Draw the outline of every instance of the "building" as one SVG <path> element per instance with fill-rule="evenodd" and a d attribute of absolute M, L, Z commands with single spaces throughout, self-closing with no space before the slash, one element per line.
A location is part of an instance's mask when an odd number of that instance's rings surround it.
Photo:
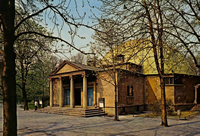
<path fill-rule="evenodd" d="M 158 74 L 154 70 L 155 65 L 153 63 L 151 68 L 147 67 L 148 63 L 152 63 L 152 57 L 148 50 L 148 58 L 143 61 L 142 65 L 138 64 L 139 60 L 144 60 L 143 58 L 138 58 L 138 60 L 126 61 L 127 57 L 127 51 L 124 55 L 121 51 L 120 53 L 115 55 L 116 62 L 114 71 L 112 65 L 105 64 L 106 68 L 102 69 L 97 67 L 85 65 L 67 61 L 63 61 L 50 75 L 50 107 L 58 106 L 62 107 L 79 108 L 87 109 L 96 108 L 102 107 L 99 100 L 104 100 L 103 110 L 110 115 L 114 115 L 115 111 L 114 107 L 115 105 L 115 84 L 118 86 L 116 90 L 118 106 L 118 114 L 127 113 L 132 113 L 142 111 L 149 105 L 153 103 L 161 98 L 160 82 Z M 200 103 L 200 76 L 196 75 L 193 75 L 191 71 L 187 69 L 188 63 L 185 61 L 175 67 L 173 65 L 175 62 L 176 59 L 171 58 L 174 62 L 168 64 L 165 77 L 165 82 L 166 98 L 171 99 L 176 109 L 188 110 Z M 136 57 L 141 56 L 147 56 L 142 53 Z M 109 59 L 109 53 L 105 55 Z M 173 66 L 174 69 L 169 68 Z M 182 60 L 181 56 L 178 57 Z"/>

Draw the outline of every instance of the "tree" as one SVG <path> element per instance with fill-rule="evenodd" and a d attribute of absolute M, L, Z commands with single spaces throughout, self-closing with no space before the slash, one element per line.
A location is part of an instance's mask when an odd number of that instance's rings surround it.
<path fill-rule="evenodd" d="M 177 49 L 181 50 L 183 54 L 187 57 L 191 58 L 191 61 L 192 59 L 194 64 L 197 68 L 199 72 L 200 70 L 200 65 L 198 59 L 199 50 L 200 40 L 200 29 L 199 25 L 200 18 L 199 14 L 200 4 L 197 0 L 196 1 L 188 0 L 175 1 L 171 0 L 167 0 L 166 3 L 166 10 L 171 12 L 169 12 L 164 14 L 163 16 L 166 20 L 168 23 L 168 29 L 164 29 L 163 32 L 169 34 L 172 39 L 174 45 Z"/>
<path fill-rule="evenodd" d="M 95 33 L 92 37 L 95 41 L 92 43 L 91 52 L 95 54 L 94 58 L 97 62 L 96 57 L 98 56 L 100 60 L 99 61 L 98 66 L 104 69 L 104 72 L 108 75 L 104 76 L 104 74 L 98 74 L 98 78 L 100 78 L 112 85 L 114 88 L 114 93 L 115 111 L 115 115 L 114 120 L 117 121 L 119 120 L 118 115 L 118 90 L 119 86 L 118 86 L 121 73 L 120 68 L 118 64 L 123 60 L 118 60 L 118 57 L 123 57 L 122 54 L 131 48 L 124 48 L 124 46 L 123 46 L 119 48 L 119 44 L 120 45 L 124 42 L 123 35 L 124 33 L 119 30 L 124 28 L 117 25 L 118 23 L 111 19 L 99 19 L 98 32 L 95 32 Z"/>
<path fill-rule="evenodd" d="M 71 61 L 74 62 L 82 64 L 86 64 L 86 60 L 85 55 L 79 52 L 80 53 L 78 53 L 75 55 L 71 57 Z"/>
<path fill-rule="evenodd" d="M 199 46 L 199 19 L 198 15 L 199 9 L 199 1 L 184 0 L 178 1 L 168 0 L 164 1 L 152 0 L 144 0 L 140 1 L 132 0 L 120 1 L 107 0 L 102 0 L 103 4 L 102 8 L 103 16 L 106 18 L 111 18 L 120 23 L 119 25 L 125 27 L 125 29 L 129 31 L 123 38 L 145 39 L 149 39 L 152 44 L 152 48 L 154 55 L 154 61 L 156 65 L 157 72 L 160 78 L 161 87 L 162 105 L 162 121 L 161 125 L 168 126 L 166 114 L 165 97 L 165 85 L 163 80 L 166 73 L 165 70 L 169 62 L 167 59 L 171 59 L 172 55 L 168 54 L 165 50 L 165 47 L 168 46 L 175 51 L 173 53 L 178 53 L 183 57 L 185 58 L 181 60 L 186 60 L 191 57 L 195 65 L 199 67 L 196 57 L 199 49 L 198 44 Z M 177 61 L 171 68 L 172 70 L 175 65 L 179 65 L 181 61 Z M 180 58 L 176 58 L 180 60 Z"/>
<path fill-rule="evenodd" d="M 26 31 L 16 31 L 24 24 L 28 24 L 27 19 L 36 20 L 41 23 L 42 12 L 49 20 L 51 20 L 53 25 L 52 29 L 56 28 L 62 30 L 63 26 L 59 27 L 58 21 L 57 23 L 58 18 L 63 21 L 63 24 L 69 26 L 70 32 L 71 37 L 74 38 L 77 34 L 78 26 L 82 25 L 83 26 L 88 26 L 83 24 L 82 24 L 85 14 L 81 14 L 76 12 L 76 15 L 71 15 L 69 6 L 71 3 L 71 1 L 60 1 L 59 3 L 52 1 L 25 1 L 17 0 L 19 1 L 11 0 L 0 0 L 0 21 L 1 33 L 3 41 L 3 50 L 0 50 L 0 54 L 4 55 L 3 56 L 3 71 L 2 76 L 3 96 L 4 120 L 3 131 L 3 135 L 10 135 L 14 136 L 17 135 L 17 128 L 16 105 L 16 77 L 15 79 L 16 71 L 15 72 L 16 65 L 15 63 L 16 55 L 14 47 L 14 44 L 19 37 L 26 35 L 32 36 L 33 35 L 37 35 L 41 36 L 45 38 L 50 38 L 61 41 L 63 43 L 83 53 L 80 49 L 74 46 L 74 41 L 70 42 L 61 37 L 61 32 L 59 36 L 51 36 L 47 34 L 43 34 L 34 30 L 34 29 Z M 76 0 L 72 3 L 75 4 L 75 8 L 77 8 L 77 4 Z M 20 20 L 16 20 L 15 15 L 21 16 L 21 18 L 16 18 Z"/>
<path fill-rule="evenodd" d="M 40 36 L 34 36 L 30 37 L 27 35 L 25 35 L 16 40 L 15 45 L 16 60 L 17 74 L 17 81 L 21 81 L 16 83 L 21 90 L 22 92 L 24 106 L 24 110 L 28 110 L 28 105 L 26 87 L 27 81 L 29 74 L 29 72 L 33 64 L 34 65 L 37 61 L 37 60 L 43 56 L 43 54 L 48 53 L 46 52 L 51 52 L 50 48 L 52 47 L 50 46 L 53 41 L 49 39 L 46 38 L 46 39 Z M 28 24 L 23 25 L 23 28 L 19 28 L 18 32 L 19 31 L 26 31 L 30 30 L 29 25 L 33 26 L 30 28 L 33 29 L 33 28 L 42 34 L 47 33 L 47 30 L 33 21 L 28 21 L 29 26 L 25 26 Z"/>
<path fill-rule="evenodd" d="M 153 46 L 154 57 L 158 74 L 160 78 L 161 94 L 161 101 L 162 113 L 161 118 L 162 116 L 162 121 L 161 125 L 164 126 L 168 126 L 167 120 L 166 103 L 165 87 L 164 78 L 165 71 L 164 66 L 164 61 L 163 44 L 163 40 L 162 35 L 163 37 L 163 23 L 162 14 L 161 12 L 159 0 L 154 1 L 154 3 L 153 7 L 154 13 L 153 17 L 150 15 L 149 10 L 150 10 L 145 0 L 143 2 L 144 7 L 146 11 L 146 15 L 148 19 L 149 23 L 149 29 Z M 160 64 L 159 62 L 157 50 L 161 51 L 160 52 Z M 156 19 L 155 20 L 154 24 L 157 26 L 154 30 L 153 23 L 152 19 Z M 157 33 L 158 37 L 157 41 L 156 42 L 155 36 Z M 153 32 L 156 31 L 158 32 Z M 158 44 L 157 42 L 158 40 Z M 159 50 L 158 48 L 159 46 Z"/>

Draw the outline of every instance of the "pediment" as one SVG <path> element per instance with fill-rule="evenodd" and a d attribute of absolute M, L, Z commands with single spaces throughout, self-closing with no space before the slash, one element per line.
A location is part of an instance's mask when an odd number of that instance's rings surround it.
<path fill-rule="evenodd" d="M 60 68 L 56 73 L 57 74 L 70 72 L 77 71 L 81 69 L 75 67 L 68 64 L 66 64 Z"/>

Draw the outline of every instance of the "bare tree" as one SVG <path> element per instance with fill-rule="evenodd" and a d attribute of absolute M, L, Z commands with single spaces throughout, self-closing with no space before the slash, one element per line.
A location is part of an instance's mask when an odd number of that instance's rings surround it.
<path fill-rule="evenodd" d="M 79 52 L 75 55 L 72 55 L 70 60 L 73 62 L 79 63 L 82 64 L 86 64 L 86 59 L 85 55 Z"/>
<path fill-rule="evenodd" d="M 0 29 L 3 41 L 3 50 L 0 50 L 0 52 L 3 56 L 3 69 L 2 78 L 3 94 L 4 116 L 3 135 L 8 135 L 17 136 L 17 128 L 16 105 L 16 77 L 15 79 L 16 72 L 15 70 L 16 66 L 15 62 L 16 56 L 14 46 L 16 40 L 25 35 L 31 36 L 36 35 L 41 36 L 45 38 L 50 38 L 61 42 L 83 53 L 85 53 L 74 45 L 74 37 L 78 36 L 77 31 L 79 26 L 88 26 L 83 24 L 83 20 L 85 16 L 84 12 L 82 14 L 78 12 L 78 5 L 76 0 L 72 1 L 61 1 L 57 2 L 53 1 L 34 1 L 12 0 L 0 0 Z M 16 31 L 24 24 L 30 24 L 27 20 L 31 19 L 42 23 L 42 15 L 44 15 L 46 19 L 43 23 L 47 23 L 48 18 L 52 22 L 53 26 L 53 30 L 57 28 L 59 32 L 61 31 L 64 25 L 68 26 L 70 35 L 72 40 L 70 42 L 62 37 L 62 34 L 58 33 L 58 36 L 54 35 L 50 35 L 38 32 L 33 29 L 29 29 L 28 31 Z M 76 6 L 75 7 L 76 12 L 72 13 L 70 7 L 71 4 Z M 62 21 L 60 28 L 58 19 Z M 15 18 L 16 15 L 22 18 Z"/>
<path fill-rule="evenodd" d="M 95 33 L 96 34 L 92 36 L 95 41 L 92 43 L 91 52 L 95 53 L 96 57 L 100 57 L 99 58 L 97 66 L 103 69 L 104 69 L 104 73 L 100 72 L 101 73 L 96 72 L 98 73 L 98 78 L 102 79 L 110 84 L 114 87 L 114 93 L 115 111 L 115 115 L 114 119 L 115 121 L 119 120 L 118 115 L 118 95 L 119 85 L 120 79 L 123 73 L 121 69 L 124 65 L 118 65 L 129 61 L 133 56 L 137 54 L 137 52 L 133 53 L 134 52 L 133 50 L 138 47 L 140 42 L 134 44 L 124 44 L 126 38 L 124 36 L 127 31 L 123 31 L 124 27 L 120 26 L 118 22 L 111 19 L 99 19 L 99 25 L 98 27 L 99 31 Z M 126 58 L 124 58 L 124 54 L 126 54 Z M 96 58 L 95 59 L 96 62 Z"/>
<path fill-rule="evenodd" d="M 168 29 L 164 29 L 163 32 L 169 34 L 173 42 L 171 43 L 186 56 L 192 59 L 195 66 L 197 67 L 198 71 L 200 71 L 200 63 L 198 60 L 199 49 L 200 41 L 200 29 L 199 25 L 200 17 L 199 18 L 200 10 L 200 2 L 197 0 L 189 0 L 179 1 L 167 0 L 165 4 L 165 8 L 167 12 L 163 14 L 163 18 L 168 22 Z"/>

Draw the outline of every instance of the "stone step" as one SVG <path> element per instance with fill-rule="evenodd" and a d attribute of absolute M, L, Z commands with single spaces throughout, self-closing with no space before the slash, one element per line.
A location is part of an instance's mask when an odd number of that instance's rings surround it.
<path fill-rule="evenodd" d="M 108 115 L 104 112 L 102 111 L 104 110 L 98 109 L 89 109 L 73 108 L 69 108 L 63 107 L 65 108 L 57 107 L 54 108 L 54 107 L 49 108 L 51 107 L 47 107 L 45 108 L 36 110 L 38 111 L 36 112 L 47 113 L 51 114 L 66 115 L 72 116 L 87 117 L 99 116 L 103 116 Z"/>

